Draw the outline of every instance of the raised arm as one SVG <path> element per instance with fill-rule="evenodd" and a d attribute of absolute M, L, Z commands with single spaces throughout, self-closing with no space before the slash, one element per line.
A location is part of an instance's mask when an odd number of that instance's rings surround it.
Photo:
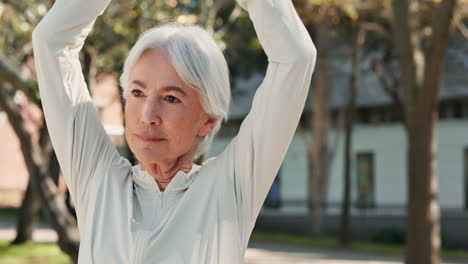
<path fill-rule="evenodd" d="M 291 0 L 251 0 L 243 1 L 239 0 L 241 6 L 248 11 L 259 39 L 268 57 L 269 62 L 265 78 L 256 92 L 250 112 L 242 123 L 239 133 L 233 140 L 228 148 L 233 148 L 234 153 L 235 187 L 238 192 L 237 198 L 243 225 L 243 243 L 247 242 L 254 224 L 268 191 L 283 160 L 293 137 L 303 110 L 310 84 L 316 58 L 316 49 L 306 29 L 297 14 Z"/>
<path fill-rule="evenodd" d="M 117 151 L 104 129 L 90 97 L 83 75 L 79 59 L 79 53 L 87 36 L 92 28 L 94 21 L 103 11 L 111 0 L 57 0 L 52 7 L 33 32 L 33 49 L 41 98 L 46 121 L 54 148 L 56 152 L 64 177 L 78 211 L 86 199 L 96 180 L 101 169 L 120 158 Z"/>

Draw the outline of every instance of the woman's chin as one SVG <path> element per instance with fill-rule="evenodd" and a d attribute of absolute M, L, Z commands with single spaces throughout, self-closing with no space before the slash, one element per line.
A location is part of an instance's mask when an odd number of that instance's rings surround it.
<path fill-rule="evenodd" d="M 141 148 L 134 152 L 134 153 L 140 164 L 141 163 L 147 163 L 145 164 L 151 163 L 155 163 L 159 160 L 165 156 L 167 156 L 168 153 L 162 150 L 158 149 Z"/>

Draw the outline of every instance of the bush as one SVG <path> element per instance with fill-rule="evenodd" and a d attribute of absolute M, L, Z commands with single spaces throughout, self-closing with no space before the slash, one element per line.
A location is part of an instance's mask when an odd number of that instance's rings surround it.
<path fill-rule="evenodd" d="M 383 229 L 377 230 L 371 233 L 371 241 L 377 243 L 381 243 L 399 245 L 404 245 L 405 243 L 405 233 L 401 231 L 394 228 L 387 228 Z"/>

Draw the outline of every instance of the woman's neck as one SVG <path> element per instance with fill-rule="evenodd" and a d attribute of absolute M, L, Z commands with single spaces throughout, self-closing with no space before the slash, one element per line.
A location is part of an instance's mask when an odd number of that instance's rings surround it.
<path fill-rule="evenodd" d="M 192 168 L 193 162 L 193 155 L 192 158 L 185 158 L 179 157 L 178 159 L 171 161 L 155 163 L 147 164 L 140 164 L 141 169 L 147 171 L 154 179 L 158 185 L 159 189 L 162 191 L 164 191 L 175 176 L 177 172 L 182 171 L 186 173 L 190 172 Z"/>

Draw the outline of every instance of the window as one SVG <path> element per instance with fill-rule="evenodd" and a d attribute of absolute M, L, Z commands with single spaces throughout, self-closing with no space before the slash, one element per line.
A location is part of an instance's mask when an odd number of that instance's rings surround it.
<path fill-rule="evenodd" d="M 446 119 L 448 115 L 448 108 L 446 103 L 440 103 L 439 106 L 439 119 Z"/>
<path fill-rule="evenodd" d="M 463 116 L 463 104 L 460 102 L 454 102 L 452 106 L 453 108 L 453 117 L 459 119 L 457 118 L 462 118 Z"/>
<path fill-rule="evenodd" d="M 468 147 L 465 147 L 464 154 L 464 198 L 465 210 L 468 210 Z"/>
<path fill-rule="evenodd" d="M 357 208 L 368 208 L 375 206 L 374 196 L 375 198 L 374 179 L 374 154 L 370 152 L 363 152 L 357 154 L 356 174 L 357 178 Z"/>
<path fill-rule="evenodd" d="M 361 108 L 363 109 L 359 109 L 358 119 L 360 123 L 364 124 L 368 124 L 369 122 L 370 117 L 369 119 L 369 117 L 370 113 L 369 115 L 369 110 L 367 109 Z"/>
<path fill-rule="evenodd" d="M 468 101 L 466 101 L 463 103 L 462 116 L 464 118 L 468 118 Z"/>

